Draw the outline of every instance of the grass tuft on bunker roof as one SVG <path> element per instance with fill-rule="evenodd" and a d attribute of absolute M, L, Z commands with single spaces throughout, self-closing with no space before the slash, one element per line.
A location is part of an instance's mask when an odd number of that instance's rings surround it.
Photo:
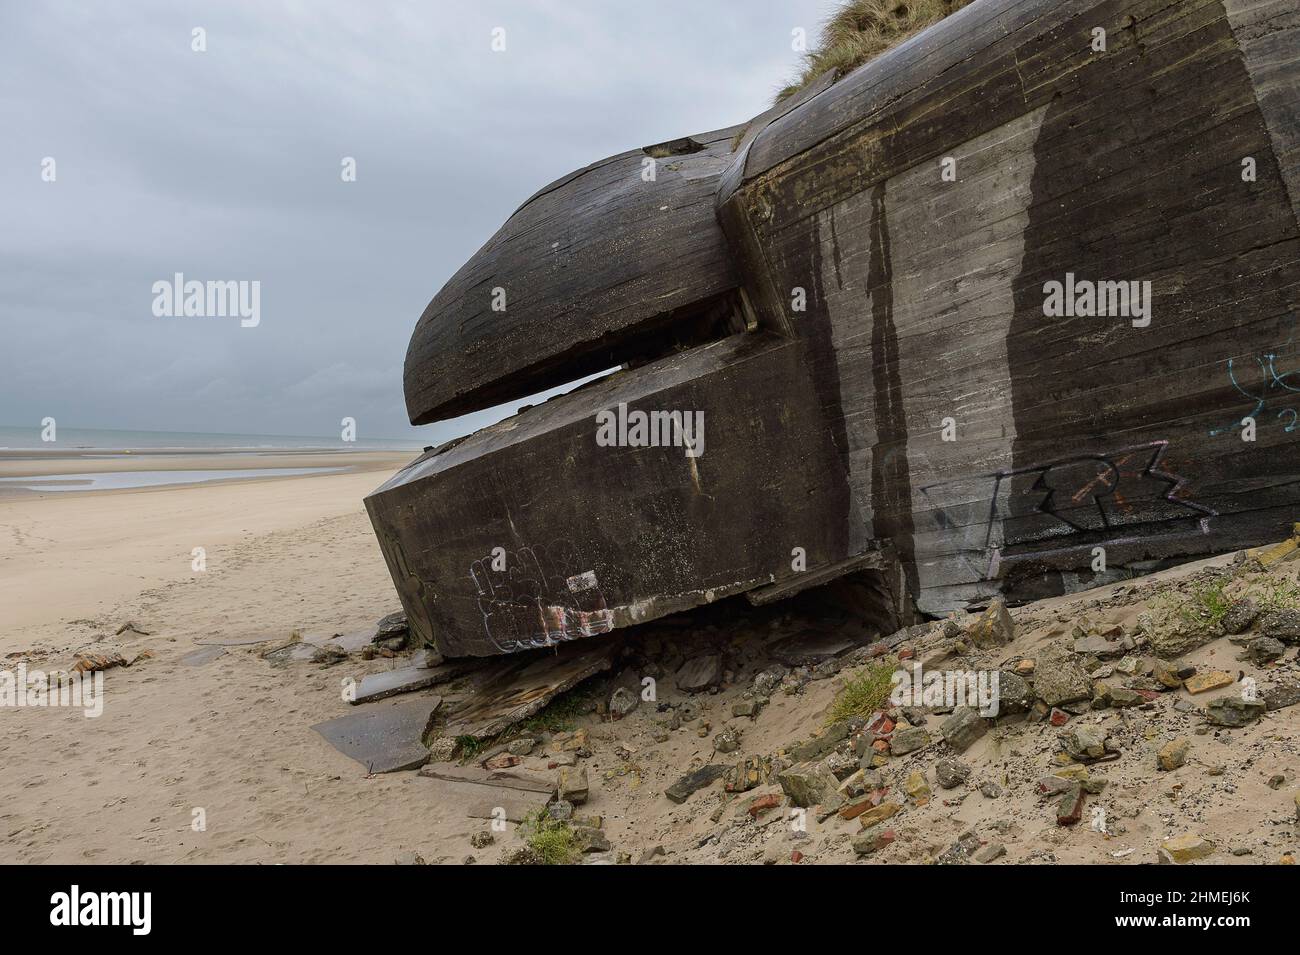
<path fill-rule="evenodd" d="M 849 0 L 829 18 L 822 29 L 819 42 L 804 55 L 804 62 L 797 80 L 780 90 L 776 97 L 777 103 L 796 93 L 828 71 L 834 71 L 836 79 L 861 66 L 968 4 L 972 0 Z"/>

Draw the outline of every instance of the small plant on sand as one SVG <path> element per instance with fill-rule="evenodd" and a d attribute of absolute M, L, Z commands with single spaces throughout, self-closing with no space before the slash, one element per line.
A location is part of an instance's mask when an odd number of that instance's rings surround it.
<path fill-rule="evenodd" d="M 1184 630 L 1216 632 L 1233 599 L 1226 594 L 1226 587 L 1230 579 L 1222 575 L 1193 581 L 1186 590 L 1169 590 L 1159 595 L 1151 604 L 1158 625 L 1179 624 Z"/>
<path fill-rule="evenodd" d="M 1292 609 L 1300 609 L 1300 585 L 1295 580 L 1285 577 L 1270 576 L 1249 588 L 1248 595 L 1256 601 L 1262 611 L 1274 611 Z"/>
<path fill-rule="evenodd" d="M 778 102 L 797 92 L 828 71 L 834 71 L 837 78 L 866 63 L 968 4 L 971 0 L 848 0 L 825 22 L 818 43 L 804 55 L 804 62 L 797 80 L 784 88 L 777 95 Z"/>
<path fill-rule="evenodd" d="M 456 737 L 456 741 L 462 761 L 471 761 L 484 749 L 485 743 L 474 736 L 466 735 Z"/>
<path fill-rule="evenodd" d="M 572 691 L 558 696 L 536 714 L 519 724 L 523 730 L 535 732 L 547 731 L 554 733 L 572 731 L 576 725 L 577 717 L 589 711 L 592 699 L 584 692 Z"/>
<path fill-rule="evenodd" d="M 828 709 L 826 716 L 826 724 L 838 722 L 852 717 L 868 717 L 874 712 L 883 708 L 888 701 L 892 685 L 892 676 L 897 668 L 897 660 L 891 656 L 869 666 L 860 673 L 848 679 Z"/>
<path fill-rule="evenodd" d="M 563 865 L 575 863 L 581 856 L 571 827 L 565 822 L 551 819 L 544 807 L 528 815 L 521 825 L 525 840 L 543 865 Z"/>

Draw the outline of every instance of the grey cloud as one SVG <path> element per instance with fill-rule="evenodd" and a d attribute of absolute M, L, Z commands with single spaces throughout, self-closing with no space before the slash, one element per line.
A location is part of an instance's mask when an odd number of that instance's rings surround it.
<path fill-rule="evenodd" d="M 745 120 L 762 109 L 795 67 L 790 28 L 816 29 L 823 2 L 496 3 L 144 3 L 6 4 L 0 14 L 0 205 L 8 222 L 0 237 L 0 424 L 25 424 L 52 413 L 67 427 L 333 434 L 344 414 L 356 417 L 370 436 L 416 437 L 432 444 L 487 421 L 489 414 L 414 430 L 405 423 L 400 371 L 410 330 L 434 292 L 522 201 L 550 180 L 611 153 Z M 196 279 L 256 279 L 262 283 L 262 325 L 243 330 L 234 319 L 158 319 L 151 314 L 151 284 L 179 272 Z M 488 47 L 493 26 L 507 29 L 507 52 L 495 55 Z M 356 157 L 358 182 L 340 182 L 340 160 Z M 190 51 L 190 29 L 206 28 L 208 52 Z M 40 181 L 40 161 L 55 157 L 58 182 Z"/>

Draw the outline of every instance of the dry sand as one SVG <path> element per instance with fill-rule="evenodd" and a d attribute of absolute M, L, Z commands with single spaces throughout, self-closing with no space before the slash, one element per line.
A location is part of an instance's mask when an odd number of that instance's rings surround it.
<path fill-rule="evenodd" d="M 203 667 L 178 663 L 199 639 L 255 637 L 281 641 L 297 629 L 305 633 L 351 632 L 395 608 L 398 604 L 361 500 L 413 454 L 350 455 L 359 473 L 118 492 L 62 493 L 0 500 L 0 657 L 27 650 L 28 667 L 67 667 L 77 649 L 154 650 L 157 658 L 107 672 L 105 713 L 93 720 L 70 708 L 0 709 L 0 862 L 290 862 L 390 861 L 404 848 L 438 841 L 440 809 L 430 780 L 400 774 L 367 779 L 360 767 L 325 744 L 309 725 L 346 711 L 338 690 L 344 668 L 271 667 L 250 647 L 234 647 Z M 192 573 L 190 552 L 196 545 L 207 548 L 207 572 Z M 449 812 L 449 838 L 471 832 L 471 822 Z M 129 619 L 152 635 L 114 637 L 115 629 Z M 194 809 L 206 810 L 206 832 L 191 829 Z M 393 665 L 382 660 L 345 668 L 352 673 Z"/>

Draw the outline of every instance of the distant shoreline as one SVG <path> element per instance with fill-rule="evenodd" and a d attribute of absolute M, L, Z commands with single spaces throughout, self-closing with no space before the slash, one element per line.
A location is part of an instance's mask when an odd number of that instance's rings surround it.
<path fill-rule="evenodd" d="M 212 448 L 128 450 L 53 448 L 41 451 L 19 450 L 0 451 L 0 500 L 88 493 L 99 494 L 152 491 L 183 486 L 192 487 L 248 481 L 266 481 L 373 471 L 388 474 L 410 462 L 418 451 L 411 449 L 392 450 L 283 448 L 277 449 Z"/>
<path fill-rule="evenodd" d="M 11 456 L 15 454 L 70 455 L 89 453 L 281 453 L 292 451 L 347 452 L 370 451 L 417 451 L 433 441 L 423 441 L 420 435 L 402 438 L 384 436 L 369 439 L 362 433 L 355 441 L 344 442 L 340 436 L 161 431 L 59 427 L 53 433 L 55 441 L 45 441 L 46 432 L 39 426 L 0 425 L 0 456 Z"/>

